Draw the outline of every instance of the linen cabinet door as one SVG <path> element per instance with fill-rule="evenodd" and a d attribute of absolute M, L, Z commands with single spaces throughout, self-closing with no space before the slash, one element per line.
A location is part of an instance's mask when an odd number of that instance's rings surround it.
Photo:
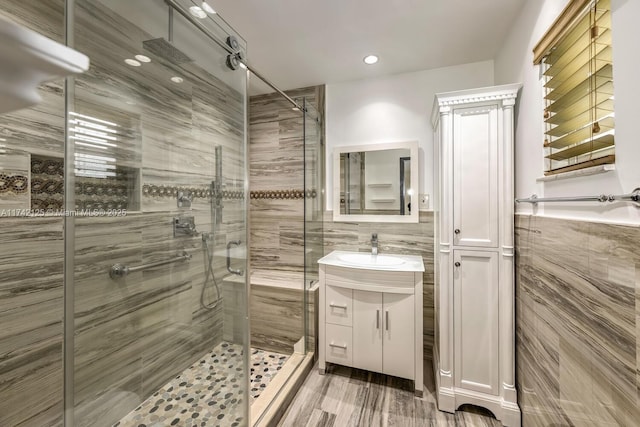
<path fill-rule="evenodd" d="M 415 373 L 415 345 L 419 345 L 415 341 L 415 335 L 414 294 L 403 294 L 383 293 L 383 300 L 383 373 L 403 378 L 414 379 Z"/>
<path fill-rule="evenodd" d="M 383 300 L 382 293 L 376 292 L 353 290 L 353 366 L 363 369 L 378 372 L 382 372 L 382 304 Z"/>
<path fill-rule="evenodd" d="M 495 105 L 456 109 L 454 115 L 453 164 L 453 233 L 454 245 L 459 246 L 484 247 L 498 247 L 498 130 L 497 109 Z"/>
<path fill-rule="evenodd" d="M 498 253 L 486 251 L 469 251 L 459 250 L 454 252 L 454 332 L 455 386 L 484 393 L 497 395 L 499 391 L 499 357 L 498 288 L 499 282 Z"/>

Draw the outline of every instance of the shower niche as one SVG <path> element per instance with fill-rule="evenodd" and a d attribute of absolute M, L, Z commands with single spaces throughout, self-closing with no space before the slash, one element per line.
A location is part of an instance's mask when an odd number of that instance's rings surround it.
<path fill-rule="evenodd" d="M 64 208 L 64 160 L 61 158 L 37 155 L 15 150 L 6 150 L 0 156 L 0 201 L 3 207 L 2 216 L 25 216 L 29 214 L 61 214 Z M 92 172 L 82 168 L 90 164 L 100 166 L 100 163 L 76 162 L 75 169 L 75 211 L 140 211 L 140 169 L 119 166 L 108 170 L 107 174 L 101 174 L 96 171 Z"/>
<path fill-rule="evenodd" d="M 103 163 L 95 163 L 101 159 L 87 157 L 86 160 L 76 160 L 74 167 L 75 175 L 75 210 L 80 211 L 136 211 L 140 211 L 139 182 L 139 169 L 121 166 L 105 167 L 110 165 Z M 32 155 L 30 163 L 31 178 L 30 183 L 30 208 L 35 212 L 48 211 L 61 211 L 64 207 L 64 159 Z"/>

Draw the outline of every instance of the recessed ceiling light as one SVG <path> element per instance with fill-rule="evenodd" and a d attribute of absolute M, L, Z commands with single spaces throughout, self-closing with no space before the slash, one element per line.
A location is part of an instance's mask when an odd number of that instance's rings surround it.
<path fill-rule="evenodd" d="M 175 83 L 181 83 L 185 80 L 183 78 L 178 76 L 174 76 L 173 78 L 172 76 L 170 80 Z"/>
<path fill-rule="evenodd" d="M 379 59 L 378 56 L 374 55 L 369 55 L 365 57 L 364 58 L 363 60 L 366 64 L 371 65 L 377 63 Z"/>
<path fill-rule="evenodd" d="M 125 63 L 131 66 L 137 67 L 141 66 L 141 63 L 138 61 L 134 59 L 125 59 Z"/>
<path fill-rule="evenodd" d="M 206 12 L 210 14 L 216 14 L 216 11 L 205 1 L 203 1 L 202 4 L 202 9 Z"/>
<path fill-rule="evenodd" d="M 144 55 L 138 54 L 139 55 L 135 55 L 135 59 L 143 63 L 147 63 L 151 62 L 151 59 L 148 57 Z"/>
<path fill-rule="evenodd" d="M 191 6 L 189 9 L 191 14 L 196 17 L 202 19 L 206 18 L 207 17 L 207 13 L 200 7 L 196 6 Z"/>

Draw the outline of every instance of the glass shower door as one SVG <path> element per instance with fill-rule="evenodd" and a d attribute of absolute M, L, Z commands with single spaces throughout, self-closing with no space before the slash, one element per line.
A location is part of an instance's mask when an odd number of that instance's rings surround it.
<path fill-rule="evenodd" d="M 247 241 L 246 188 L 246 73 L 241 69 L 233 70 L 226 65 L 228 52 L 161 0 L 124 1 L 71 0 L 67 20 L 73 47 L 91 57 L 91 70 L 68 82 L 65 205 L 74 215 L 66 218 L 66 390 L 67 426 L 193 425 L 248 425 L 247 305 L 246 300 Z M 214 16 L 198 15 L 198 23 L 223 40 L 231 35 Z M 189 14 L 190 1 L 169 1 Z M 244 51 L 244 41 L 235 35 Z"/>
<path fill-rule="evenodd" d="M 323 256 L 323 210 L 324 164 L 321 117 L 312 103 L 303 98 L 304 113 L 304 187 L 305 193 L 304 216 L 304 270 L 305 310 L 306 352 L 315 352 L 315 318 L 310 316 L 315 313 L 317 305 L 315 299 L 315 287 L 319 278 L 319 269 L 317 261 Z"/>

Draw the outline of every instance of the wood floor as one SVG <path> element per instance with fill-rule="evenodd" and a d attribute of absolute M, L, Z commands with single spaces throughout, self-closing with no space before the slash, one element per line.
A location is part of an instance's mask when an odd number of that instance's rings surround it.
<path fill-rule="evenodd" d="M 280 423 L 279 427 L 388 427 L 434 427 L 438 426 L 455 427 L 499 427 L 503 426 L 488 411 L 468 405 L 454 415 L 438 411 L 435 404 L 433 373 L 428 361 L 425 367 L 425 397 L 415 398 L 411 381 L 355 369 L 333 365 L 328 366 L 326 376 L 319 375 L 316 365 L 297 394 Z"/>

